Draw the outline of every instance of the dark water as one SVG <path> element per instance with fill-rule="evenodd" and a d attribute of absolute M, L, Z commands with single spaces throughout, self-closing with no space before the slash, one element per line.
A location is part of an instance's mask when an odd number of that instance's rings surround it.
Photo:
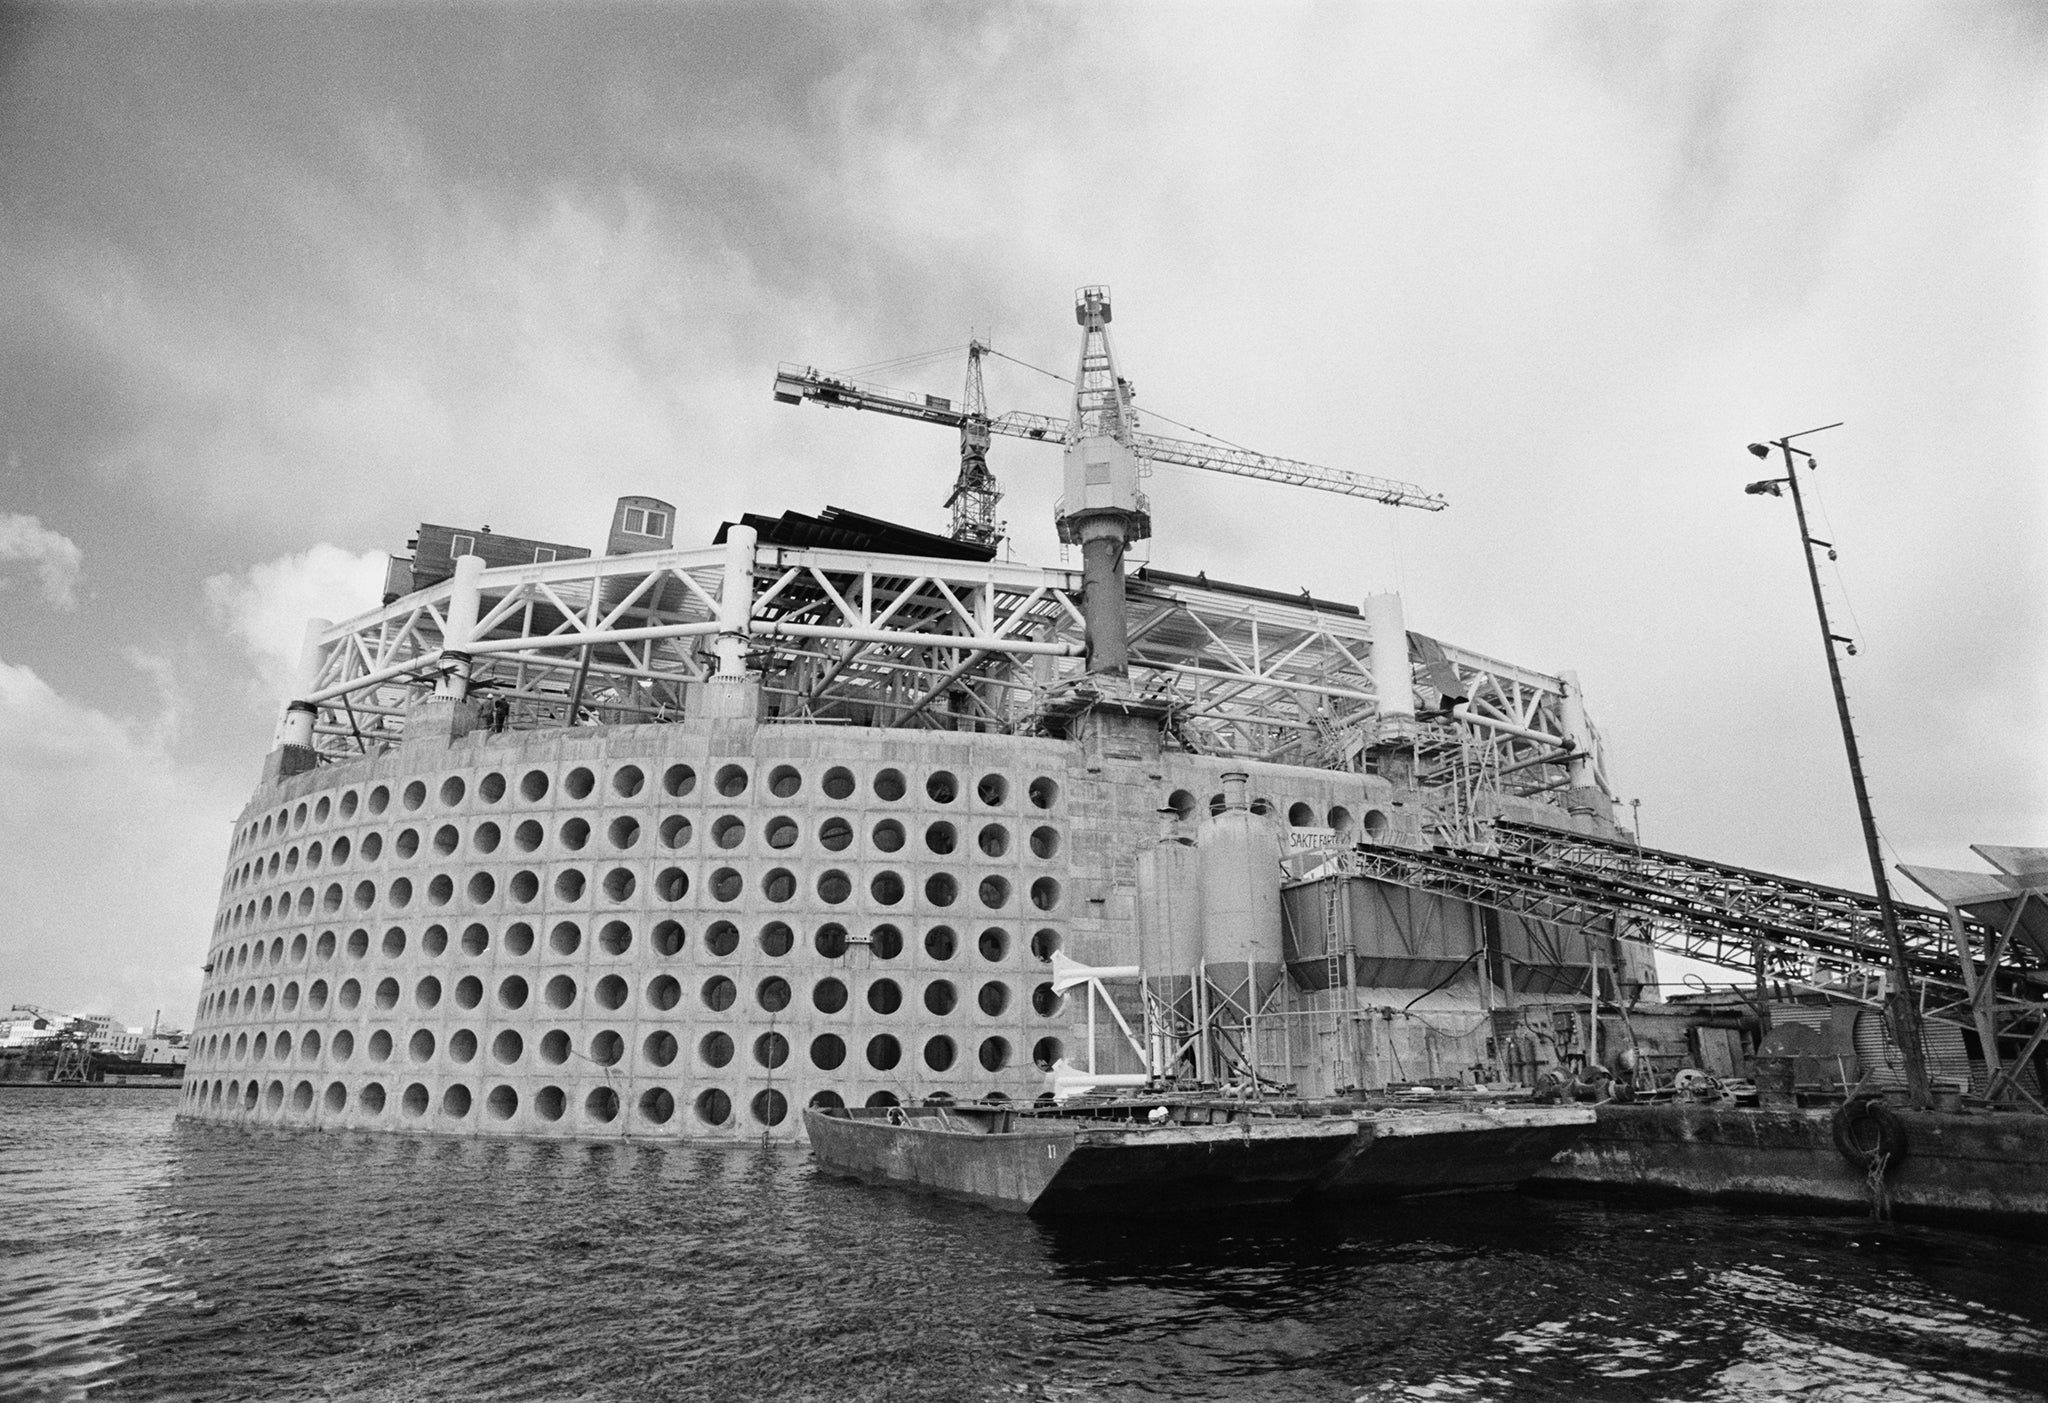
<path fill-rule="evenodd" d="M 0 1399 L 1037 1399 L 1999 1399 L 2039 1397 L 2048 1384 L 2048 1247 L 1936 1230 L 1692 1210 L 1613 1209 L 1500 1196 L 1339 1213 L 1060 1227 L 821 1179 L 801 1152 L 497 1145 L 329 1135 L 299 1137 L 174 1124 L 172 1098 L 155 1092 L 0 1091 Z"/>

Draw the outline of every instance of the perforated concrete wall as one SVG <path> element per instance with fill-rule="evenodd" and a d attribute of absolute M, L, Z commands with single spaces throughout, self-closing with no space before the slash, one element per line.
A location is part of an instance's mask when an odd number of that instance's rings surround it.
<path fill-rule="evenodd" d="M 1052 1061 L 1075 1048 L 1077 1012 L 1047 982 L 1054 951 L 1102 965 L 1136 960 L 1135 855 L 1156 838 L 1165 806 L 1198 823 L 1228 764 L 1192 756 L 1111 755 L 1048 739 L 780 725 L 598 727 L 427 743 L 281 780 L 259 791 L 237 825 L 197 1017 L 183 1112 L 207 1120 L 460 1134 L 715 1138 L 800 1137 L 803 1104 L 880 1104 L 929 1096 L 1035 1098 Z M 1334 826 L 1384 814 L 1385 785 L 1368 777 L 1254 766 L 1254 790 L 1275 812 Z"/>

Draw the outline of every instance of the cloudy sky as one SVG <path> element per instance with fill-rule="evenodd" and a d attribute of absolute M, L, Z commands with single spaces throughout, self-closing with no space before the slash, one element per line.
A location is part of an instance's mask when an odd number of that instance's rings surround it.
<path fill-rule="evenodd" d="M 616 495 L 643 490 L 679 503 L 679 542 L 702 542 L 730 514 L 839 505 L 939 528 L 956 445 L 929 427 L 771 402 L 778 360 L 845 368 L 985 338 L 1030 364 L 1070 369 L 1077 284 L 1113 286 L 1118 353 L 1146 408 L 1265 451 L 1426 483 L 1453 503 L 1434 516 L 1164 468 L 1153 484 L 1159 565 L 1343 599 L 1399 587 L 1413 628 L 1534 668 L 1577 668 L 1647 842 L 1828 882 L 1869 884 L 1789 503 L 1745 496 L 1749 441 L 1846 420 L 1813 440 L 1815 531 L 1839 546 L 1828 596 L 1862 649 L 1846 671 L 1882 827 L 1897 860 L 1972 867 L 1969 842 L 2048 843 L 2043 541 L 2048 10 L 2019 4 L 565 4 L 0 7 L 0 999 L 188 1022 L 231 824 L 257 775 L 304 619 L 373 605 L 383 559 L 424 518 L 599 545 Z M 1056 452 L 997 444 L 1019 556 L 1051 561 Z M 1064 413 L 1055 382 L 997 361 L 991 405 Z M 949 357 L 904 383 L 956 394 L 962 362 Z"/>

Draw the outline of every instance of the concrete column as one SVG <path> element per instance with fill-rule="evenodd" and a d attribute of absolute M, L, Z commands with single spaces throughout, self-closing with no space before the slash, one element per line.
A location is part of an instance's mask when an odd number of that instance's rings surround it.
<path fill-rule="evenodd" d="M 451 594 L 447 608 L 443 639 L 443 671 L 436 687 L 436 695 L 459 700 L 466 698 L 472 661 L 469 649 L 474 640 L 480 609 L 480 578 L 486 563 L 476 555 L 465 555 L 456 560 Z"/>
<path fill-rule="evenodd" d="M 748 623 L 751 615 L 752 572 L 758 532 L 744 524 L 728 527 L 716 649 L 718 660 L 717 676 L 722 679 L 739 679 L 745 675 L 745 655 Z"/>
<path fill-rule="evenodd" d="M 282 746 L 310 748 L 313 742 L 313 730 L 318 711 L 317 705 L 301 700 L 293 700 L 287 704 L 283 721 L 281 740 Z"/>
<path fill-rule="evenodd" d="M 1369 595 L 1365 600 L 1364 611 L 1372 646 L 1372 680 L 1381 721 L 1413 721 L 1415 714 L 1412 671 L 1402 598 L 1397 592 Z"/>
<path fill-rule="evenodd" d="M 322 618 L 309 618 L 305 625 L 299 657 L 293 680 L 291 697 L 288 701 L 279 736 L 279 744 L 310 746 L 313 721 L 318 708 L 298 699 L 308 696 L 316 689 L 324 652 L 323 639 L 332 626 L 332 621 Z"/>
<path fill-rule="evenodd" d="M 1087 636 L 1087 674 L 1128 676 L 1128 625 L 1123 561 L 1126 545 L 1126 521 L 1121 513 L 1092 514 L 1081 521 L 1084 585 L 1082 606 Z"/>
<path fill-rule="evenodd" d="M 1593 737 L 1585 709 L 1580 681 L 1575 671 L 1564 671 L 1559 674 L 1562 690 L 1560 708 L 1562 725 L 1565 735 L 1573 744 L 1575 755 L 1567 764 L 1571 789 L 1590 787 L 1593 783 L 1592 773 Z"/>

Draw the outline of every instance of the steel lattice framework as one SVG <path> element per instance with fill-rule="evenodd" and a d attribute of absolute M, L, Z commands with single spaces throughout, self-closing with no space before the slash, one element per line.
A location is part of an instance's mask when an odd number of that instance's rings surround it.
<path fill-rule="evenodd" d="M 1498 820 L 1492 826 L 1494 850 L 1362 848 L 1342 858 L 1342 873 L 1434 892 L 1531 918 L 1647 941 L 1663 951 L 1750 972 L 1760 950 L 1771 980 L 1845 997 L 1845 984 L 1863 989 L 1860 1001 L 1877 1005 L 1891 959 L 1874 897 L 1541 825 Z M 1961 938 L 1972 966 L 1966 975 L 1947 913 L 1896 904 L 1914 978 L 1926 1015 L 1969 1025 L 1972 989 L 1986 983 L 1997 990 L 1996 1012 L 2008 1025 L 2040 1017 L 2045 979 L 2037 952 L 2008 943 L 1981 922 L 1960 922 Z"/>
<path fill-rule="evenodd" d="M 757 545 L 739 576 L 727 546 L 562 561 L 482 571 L 476 624 L 458 651 L 447 644 L 453 579 L 321 631 L 303 677 L 300 699 L 317 705 L 316 745 L 337 754 L 400 736 L 407 707 L 435 685 L 456 651 L 469 658 L 471 693 L 505 700 L 507 725 L 520 727 L 679 720 L 689 687 L 713 676 L 720 639 L 740 638 L 776 717 L 830 723 L 1030 731 L 1054 692 L 1080 678 L 1085 635 L 1078 570 Z M 1150 574 L 1133 579 L 1129 595 L 1132 688 L 1168 706 L 1176 736 L 1193 751 L 1354 770 L 1378 734 L 1370 629 L 1349 607 Z M 1558 788 L 1566 772 L 1560 680 L 1432 641 L 1433 670 L 1417 667 L 1414 688 L 1424 786 L 1445 781 L 1449 757 L 1481 755 L 1509 793 Z M 727 595 L 737 577 L 742 611 L 727 618 Z M 1465 700 L 1445 697 L 1447 664 Z"/>

